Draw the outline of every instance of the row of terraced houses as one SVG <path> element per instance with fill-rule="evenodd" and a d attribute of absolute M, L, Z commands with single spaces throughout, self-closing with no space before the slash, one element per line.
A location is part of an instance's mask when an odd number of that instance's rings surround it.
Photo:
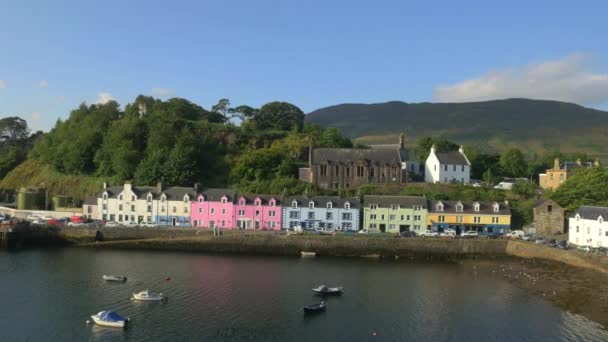
<path fill-rule="evenodd" d="M 161 183 L 154 187 L 141 187 L 126 183 L 122 186 L 108 186 L 104 183 L 104 188 L 97 198 L 87 200 L 84 205 L 84 213 L 89 218 L 122 223 L 151 223 L 163 226 L 188 226 L 206 228 L 279 230 L 296 228 L 324 230 L 358 231 L 364 228 L 371 232 L 399 233 L 405 231 L 421 232 L 426 230 L 441 231 L 452 229 L 457 231 L 474 230 L 484 233 L 505 233 L 510 229 L 511 214 L 508 202 L 429 201 L 425 196 L 389 196 L 365 195 L 362 204 L 358 198 L 343 198 L 336 196 L 288 196 L 262 195 L 238 193 L 229 189 L 200 189 L 196 187 L 163 187 Z"/>

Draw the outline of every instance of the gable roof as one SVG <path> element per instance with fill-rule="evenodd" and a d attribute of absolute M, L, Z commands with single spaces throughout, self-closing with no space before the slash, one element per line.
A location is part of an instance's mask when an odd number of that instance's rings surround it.
<path fill-rule="evenodd" d="M 594 220 L 601 216 L 605 219 L 608 219 L 608 207 L 590 206 L 581 206 L 573 213 L 571 217 L 575 217 L 577 213 L 578 214 L 584 219 L 590 219 Z"/>
<path fill-rule="evenodd" d="M 580 164 L 577 162 L 571 162 L 567 161 L 562 163 L 561 162 L 560 169 L 565 170 L 570 170 L 578 168 L 590 168 L 594 166 L 594 162 L 583 162 Z"/>
<path fill-rule="evenodd" d="M 168 188 L 167 188 L 162 191 L 166 196 L 168 200 L 183 200 L 184 196 L 188 194 L 191 200 L 195 199 L 197 194 L 194 188 L 184 187 L 170 187 Z"/>
<path fill-rule="evenodd" d="M 279 195 L 268 195 L 260 194 L 262 195 L 252 194 L 246 194 L 238 193 L 236 197 L 238 200 L 242 197 L 246 199 L 246 204 L 253 204 L 256 198 L 260 198 L 262 200 L 262 204 L 264 205 L 268 204 L 271 199 L 275 199 L 276 203 L 277 206 L 281 204 L 281 196 Z"/>
<path fill-rule="evenodd" d="M 208 201 L 220 201 L 223 196 L 227 197 L 229 202 L 234 202 L 236 197 L 236 193 L 234 190 L 223 188 L 209 188 L 201 192 L 201 193 L 205 198 Z"/>
<path fill-rule="evenodd" d="M 97 205 L 97 198 L 93 197 L 89 197 L 84 200 L 83 205 Z"/>
<path fill-rule="evenodd" d="M 561 206 L 554 201 L 550 199 L 541 199 L 543 200 L 538 200 L 536 201 L 534 206 L 535 208 L 545 204 L 545 203 L 549 203 L 555 207 L 563 208 Z"/>
<path fill-rule="evenodd" d="M 343 208 L 345 203 L 349 202 L 351 208 L 356 209 L 360 208 L 360 202 L 356 197 L 348 198 L 342 198 L 338 196 L 316 196 L 311 198 L 304 196 L 290 196 L 285 199 L 284 202 L 286 206 L 291 206 L 294 200 L 298 203 L 298 206 L 306 206 L 307 208 L 310 201 L 314 202 L 316 208 L 326 208 L 327 203 L 331 202 L 333 208 Z"/>
<path fill-rule="evenodd" d="M 469 202 L 459 201 L 445 201 L 440 201 L 430 201 L 430 203 L 428 211 L 434 213 L 454 213 L 477 214 L 502 215 L 510 215 L 511 213 L 510 207 L 506 203 L 473 201 Z M 499 211 L 494 213 L 493 207 L 494 203 L 499 203 Z M 443 211 L 437 211 L 436 206 L 440 202 L 443 204 Z M 463 205 L 463 211 L 456 211 L 456 205 L 459 203 Z M 473 207 L 475 203 L 479 203 L 479 211 L 474 211 Z"/>
<path fill-rule="evenodd" d="M 452 151 L 448 152 L 435 152 L 435 154 L 440 163 L 440 164 L 457 165 L 469 165 L 469 164 L 464 155 L 457 151 Z"/>
<path fill-rule="evenodd" d="M 312 164 L 335 163 L 354 162 L 362 160 L 365 160 L 369 162 L 382 164 L 387 163 L 399 163 L 408 160 L 407 151 L 397 148 L 393 149 L 389 148 L 373 148 L 367 149 L 345 148 L 317 148 L 312 150 Z"/>
<path fill-rule="evenodd" d="M 382 208 L 387 208 L 393 205 L 398 205 L 404 208 L 413 208 L 413 206 L 418 205 L 423 208 L 427 208 L 427 200 L 425 196 L 390 196 L 368 195 L 364 195 L 364 201 L 366 205 L 371 204 L 375 204 Z"/>

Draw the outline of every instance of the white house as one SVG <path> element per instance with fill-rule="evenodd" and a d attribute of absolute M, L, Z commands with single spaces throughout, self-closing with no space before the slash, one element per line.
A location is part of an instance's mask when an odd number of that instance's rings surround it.
<path fill-rule="evenodd" d="M 569 242 L 576 245 L 596 247 L 608 247 L 608 217 L 608 207 L 582 206 L 569 218 Z"/>
<path fill-rule="evenodd" d="M 433 145 L 426 160 L 425 167 L 425 182 L 432 183 L 453 183 L 453 182 L 466 184 L 470 183 L 470 171 L 471 165 L 465 154 L 462 146 L 461 145 L 458 151 L 442 152 L 437 152 L 435 145 Z"/>

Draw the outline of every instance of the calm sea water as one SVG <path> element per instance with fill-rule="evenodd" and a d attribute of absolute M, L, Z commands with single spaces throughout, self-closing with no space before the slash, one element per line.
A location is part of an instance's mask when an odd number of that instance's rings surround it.
<path fill-rule="evenodd" d="M 66 248 L 47 250 L 26 250 L 15 252 L 0 252 L 0 288 L 2 301 L 0 312 L 0 341 L 397 341 L 608 341 L 608 333 L 599 325 L 580 316 L 568 313 L 499 279 L 474 275 L 455 264 L 420 264 L 371 260 L 318 258 L 314 259 L 236 256 L 134 251 L 117 251 Z M 299 307 L 320 301 L 310 289 L 320 283 L 346 286 L 343 297 L 329 298 L 327 313 L 305 318 Z M 127 331 L 86 325 L 89 315 L 105 309 L 112 309 L 133 320 Z M 171 297 L 166 303 L 137 303 L 129 300 L 131 293 L 147 289 L 159 291 Z M 107 284 L 100 278 L 104 274 L 124 274 L 130 278 L 126 284 Z"/>

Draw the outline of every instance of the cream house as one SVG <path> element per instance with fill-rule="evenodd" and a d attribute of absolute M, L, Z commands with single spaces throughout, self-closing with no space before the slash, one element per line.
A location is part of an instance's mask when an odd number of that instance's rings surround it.
<path fill-rule="evenodd" d="M 602 247 L 608 247 L 608 207 L 582 206 L 569 218 L 569 226 L 568 239 L 570 243 L 581 246 Z"/>

